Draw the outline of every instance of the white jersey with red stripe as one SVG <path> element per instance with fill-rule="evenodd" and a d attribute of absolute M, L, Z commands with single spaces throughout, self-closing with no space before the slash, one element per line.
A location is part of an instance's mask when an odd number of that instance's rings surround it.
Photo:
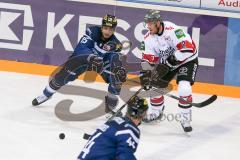
<path fill-rule="evenodd" d="M 190 35 L 184 31 L 181 27 L 176 25 L 173 23 L 168 21 L 164 21 L 163 23 L 164 29 L 161 35 L 157 34 L 153 34 L 153 35 L 148 32 L 145 34 L 143 43 L 142 44 L 141 48 L 143 52 L 142 59 L 154 64 L 158 63 L 162 63 L 165 64 L 167 58 L 171 55 L 175 55 L 176 59 L 182 63 L 179 66 L 188 62 L 198 57 L 198 53 L 195 45 Z"/>

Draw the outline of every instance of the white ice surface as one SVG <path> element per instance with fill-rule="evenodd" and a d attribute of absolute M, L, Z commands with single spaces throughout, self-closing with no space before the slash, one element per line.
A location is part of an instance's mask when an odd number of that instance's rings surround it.
<path fill-rule="evenodd" d="M 69 95 L 58 93 L 50 100 L 38 107 L 32 107 L 31 102 L 33 98 L 41 93 L 48 81 L 48 77 L 4 72 L 0 72 L 0 146 L 0 160 L 75 160 L 86 142 L 82 137 L 84 132 L 91 132 L 105 121 L 105 116 L 82 122 L 78 121 L 72 122 L 63 121 L 55 115 L 55 107 L 61 100 L 68 99 L 75 101 L 70 109 L 72 113 L 79 113 L 89 111 L 101 103 L 103 100 L 83 96 Z M 164 121 L 159 123 L 149 124 L 144 124 L 140 126 L 142 133 L 139 147 L 137 151 L 136 155 L 139 160 L 237 160 L 240 155 L 240 99 L 219 97 L 217 101 L 203 109 L 193 108 L 193 120 L 192 124 L 194 131 L 191 137 L 187 137 L 183 132 L 181 127 L 177 121 L 172 122 Z M 101 90 L 103 91 L 107 89 L 106 85 L 102 83 L 87 83 L 80 81 L 76 81 L 70 84 Z M 177 113 L 177 101 L 166 97 L 166 105 L 165 114 Z M 194 101 L 199 102 L 209 97 L 210 95 L 194 94 Z M 63 140 L 59 140 L 58 136 L 62 131 L 67 137 Z M 173 95 L 177 92 L 171 92 Z"/>

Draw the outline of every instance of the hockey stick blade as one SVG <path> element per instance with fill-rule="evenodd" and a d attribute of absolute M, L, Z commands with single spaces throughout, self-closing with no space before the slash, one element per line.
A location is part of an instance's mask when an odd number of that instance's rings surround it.
<path fill-rule="evenodd" d="M 181 100 L 185 101 L 185 102 L 190 104 L 195 107 L 200 108 L 202 108 L 212 103 L 217 99 L 217 95 L 212 95 L 211 97 L 204 101 L 199 103 L 190 103 L 181 98 L 178 97 L 170 94 L 166 94 L 166 96 L 170 97 L 177 100 Z"/>
<path fill-rule="evenodd" d="M 200 108 L 204 107 L 211 104 L 212 103 L 217 99 L 217 95 L 212 95 L 211 97 L 204 101 L 200 103 L 193 103 L 194 106 Z"/>
<path fill-rule="evenodd" d="M 166 92 L 163 91 L 165 90 L 159 90 L 156 88 L 152 90 L 163 95 L 165 95 L 174 99 L 179 100 L 185 101 L 185 102 L 190 104 L 195 107 L 200 108 L 202 108 L 212 103 L 217 99 L 217 95 L 212 95 L 211 97 L 204 101 L 199 103 L 190 103 L 186 101 L 185 100 L 180 98 L 180 97 L 175 96 L 171 94 L 169 94 Z M 137 84 L 141 84 L 139 82 L 131 79 L 127 79 L 128 81 L 133 82 Z M 169 91 L 171 91 L 170 89 Z"/>

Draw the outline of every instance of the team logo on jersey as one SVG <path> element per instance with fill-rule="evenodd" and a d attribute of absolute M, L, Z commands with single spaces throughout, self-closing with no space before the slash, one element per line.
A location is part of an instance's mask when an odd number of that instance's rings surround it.
<path fill-rule="evenodd" d="M 183 75 L 187 75 L 188 69 L 187 67 L 182 67 L 179 69 L 179 73 L 178 76 Z"/>
<path fill-rule="evenodd" d="M 172 47 L 169 47 L 165 50 L 159 50 L 159 53 L 160 57 L 168 56 L 174 53 L 175 51 L 176 50 Z"/>
<path fill-rule="evenodd" d="M 186 36 L 182 29 L 179 29 L 175 31 L 175 34 L 177 37 L 179 39 L 183 37 L 187 37 Z"/>

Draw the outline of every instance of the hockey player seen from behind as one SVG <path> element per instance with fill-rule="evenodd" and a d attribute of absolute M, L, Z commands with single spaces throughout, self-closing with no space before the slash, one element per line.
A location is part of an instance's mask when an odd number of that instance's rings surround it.
<path fill-rule="evenodd" d="M 160 15 L 160 12 L 156 10 L 150 10 L 144 18 L 145 24 L 149 31 L 147 32 L 141 45 L 142 55 L 142 62 L 141 64 L 142 68 L 141 72 L 143 76 L 140 78 L 142 87 L 143 85 L 145 89 L 151 89 L 152 86 L 158 88 L 166 87 L 171 80 L 176 76 L 176 80 L 178 87 L 178 91 L 179 97 L 184 100 L 179 100 L 178 106 L 181 117 L 181 124 L 185 132 L 191 132 L 192 128 L 190 123 L 191 119 L 191 106 L 188 102 L 192 103 L 192 85 L 194 84 L 196 73 L 198 66 L 198 53 L 195 45 L 192 39 L 189 34 L 185 32 L 182 28 L 169 21 L 163 21 Z M 164 97 L 163 95 L 155 97 L 150 95 L 150 106 L 146 116 L 144 119 L 145 122 L 150 122 L 158 119 L 162 117 L 165 105 L 164 102 Z M 168 67 L 168 72 L 164 75 L 159 75 L 158 72 L 160 72 L 161 68 L 159 64 L 163 64 Z M 154 78 L 151 77 L 154 75 Z"/>
<path fill-rule="evenodd" d="M 39 105 L 44 102 L 51 98 L 54 93 L 69 82 L 75 80 L 78 76 L 87 71 L 94 71 L 100 74 L 105 81 L 105 82 L 109 84 L 108 89 L 108 95 L 105 96 L 106 112 L 110 112 L 114 109 L 118 102 L 118 96 L 121 90 L 122 83 L 126 81 L 126 73 L 125 69 L 122 64 L 120 52 L 122 48 L 122 45 L 119 41 L 114 35 L 115 29 L 117 25 L 117 20 L 115 16 L 110 15 L 106 15 L 102 20 L 102 26 L 92 26 L 87 29 L 85 34 L 80 40 L 73 53 L 63 65 L 61 69 L 54 75 L 49 83 L 45 88 L 42 95 L 34 99 L 32 103 L 35 106 Z"/>
<path fill-rule="evenodd" d="M 142 119 L 145 115 L 148 108 L 148 104 L 146 99 L 138 97 L 134 97 L 128 104 L 127 109 L 127 114 L 123 117 L 116 117 L 111 120 L 107 122 L 102 126 L 98 128 L 95 132 L 89 139 L 89 140 L 80 154 L 77 160 L 136 160 L 134 154 L 137 149 L 139 141 L 140 135 L 140 131 L 138 127 L 141 123 Z"/>

